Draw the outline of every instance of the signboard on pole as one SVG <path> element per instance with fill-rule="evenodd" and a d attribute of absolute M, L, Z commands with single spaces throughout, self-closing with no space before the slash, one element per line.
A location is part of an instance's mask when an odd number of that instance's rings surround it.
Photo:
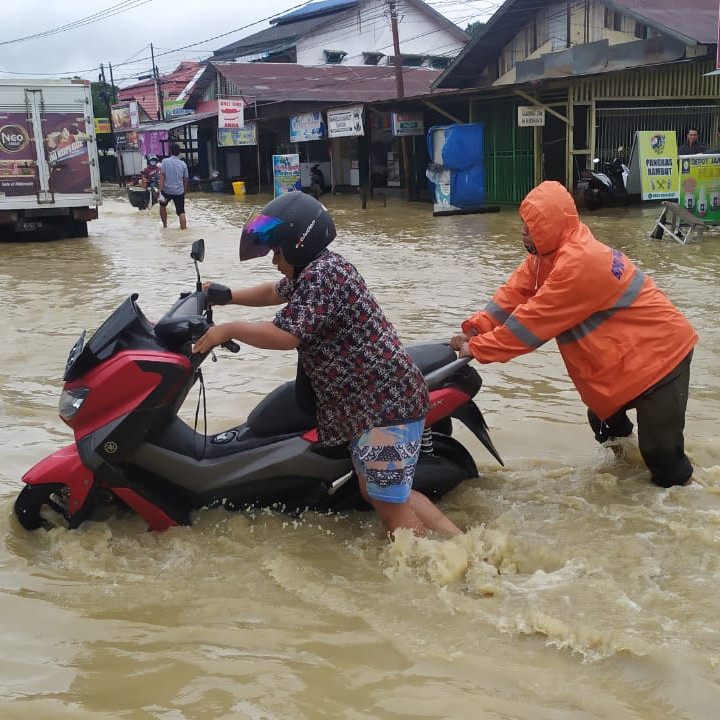
<path fill-rule="evenodd" d="M 301 191 L 300 163 L 299 154 L 284 154 L 282 155 L 273 155 L 274 196 L 277 197 L 287 192 L 296 191 Z"/>
<path fill-rule="evenodd" d="M 395 136 L 402 136 L 425 135 L 422 113 L 397 113 L 393 112 L 391 118 L 392 134 Z"/>
<path fill-rule="evenodd" d="M 679 156 L 680 176 L 679 204 L 701 220 L 708 222 L 720 222 L 720 155 L 711 154 L 709 155 L 699 155 Z"/>
<path fill-rule="evenodd" d="M 327 133 L 327 129 L 321 112 L 313 112 L 309 113 L 304 113 L 290 117 L 290 142 L 299 142 L 325 139 Z"/>
<path fill-rule="evenodd" d="M 244 125 L 244 100 L 241 98 L 222 98 L 218 100 L 218 128 L 242 128 Z"/>
<path fill-rule="evenodd" d="M 545 108 L 534 106 L 518 106 L 518 127 L 541 127 L 545 126 Z"/>
<path fill-rule="evenodd" d="M 627 184 L 627 191 L 632 194 L 640 194 L 642 200 L 651 200 L 674 199 L 678 198 L 679 182 L 677 167 L 677 143 L 675 131 L 636 131 L 629 166 L 630 171 Z"/>
<path fill-rule="evenodd" d="M 115 104 L 111 106 L 111 117 L 113 129 L 117 131 L 133 130 L 139 128 L 139 114 L 137 101 L 129 101 L 121 103 Z"/>
<path fill-rule="evenodd" d="M 364 135 L 363 112 L 363 105 L 357 105 L 348 107 L 331 109 L 327 111 L 328 133 L 330 138 L 341 137 L 355 137 Z"/>

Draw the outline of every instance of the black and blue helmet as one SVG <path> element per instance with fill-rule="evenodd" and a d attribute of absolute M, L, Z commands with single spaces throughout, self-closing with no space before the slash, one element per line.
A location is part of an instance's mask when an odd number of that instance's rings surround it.
<path fill-rule="evenodd" d="M 292 191 L 279 196 L 251 216 L 244 226 L 241 236 L 239 254 L 242 261 L 264 256 L 272 249 L 278 248 L 286 260 L 295 267 L 305 267 L 323 251 L 337 235 L 332 217 L 324 205 L 312 197 L 300 191 Z"/>

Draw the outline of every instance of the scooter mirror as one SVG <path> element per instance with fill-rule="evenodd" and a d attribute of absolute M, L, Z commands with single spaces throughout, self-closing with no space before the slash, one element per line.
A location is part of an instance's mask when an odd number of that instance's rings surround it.
<path fill-rule="evenodd" d="M 191 258 L 197 262 L 201 262 L 204 260 L 205 252 L 205 248 L 204 239 L 199 239 L 193 242 L 191 252 Z"/>
<path fill-rule="evenodd" d="M 595 165 L 600 163 L 600 159 L 598 158 L 594 158 L 593 160 L 593 164 Z"/>

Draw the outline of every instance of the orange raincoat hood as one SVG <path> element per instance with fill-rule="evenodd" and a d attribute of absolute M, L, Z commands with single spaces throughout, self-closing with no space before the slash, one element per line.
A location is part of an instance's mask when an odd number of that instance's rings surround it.
<path fill-rule="evenodd" d="M 564 186 L 555 181 L 544 181 L 528 193 L 520 206 L 519 213 L 522 219 L 528 227 L 530 237 L 536 248 L 539 255 L 544 255 L 554 252 L 561 243 L 572 233 L 580 228 L 581 224 L 574 200 Z"/>

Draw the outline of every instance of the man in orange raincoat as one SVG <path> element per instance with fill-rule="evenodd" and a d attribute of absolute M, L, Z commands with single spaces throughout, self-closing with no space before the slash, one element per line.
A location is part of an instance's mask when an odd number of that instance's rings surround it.
<path fill-rule="evenodd" d="M 452 338 L 451 346 L 463 356 L 472 356 L 481 363 L 502 362 L 532 351 L 554 337 L 569 374 L 588 409 L 588 418 L 599 443 L 629 435 L 634 427 L 625 412 L 630 408 L 636 409 L 639 449 L 656 485 L 667 487 L 688 483 L 694 471 L 684 451 L 684 429 L 692 351 L 698 339 L 690 323 L 657 286 L 621 252 L 598 241 L 580 220 L 573 198 L 559 182 L 545 181 L 528 193 L 520 207 L 523 241 L 529 256 L 497 291 L 485 309 L 474 314 L 462 324 L 462 333 Z"/>

